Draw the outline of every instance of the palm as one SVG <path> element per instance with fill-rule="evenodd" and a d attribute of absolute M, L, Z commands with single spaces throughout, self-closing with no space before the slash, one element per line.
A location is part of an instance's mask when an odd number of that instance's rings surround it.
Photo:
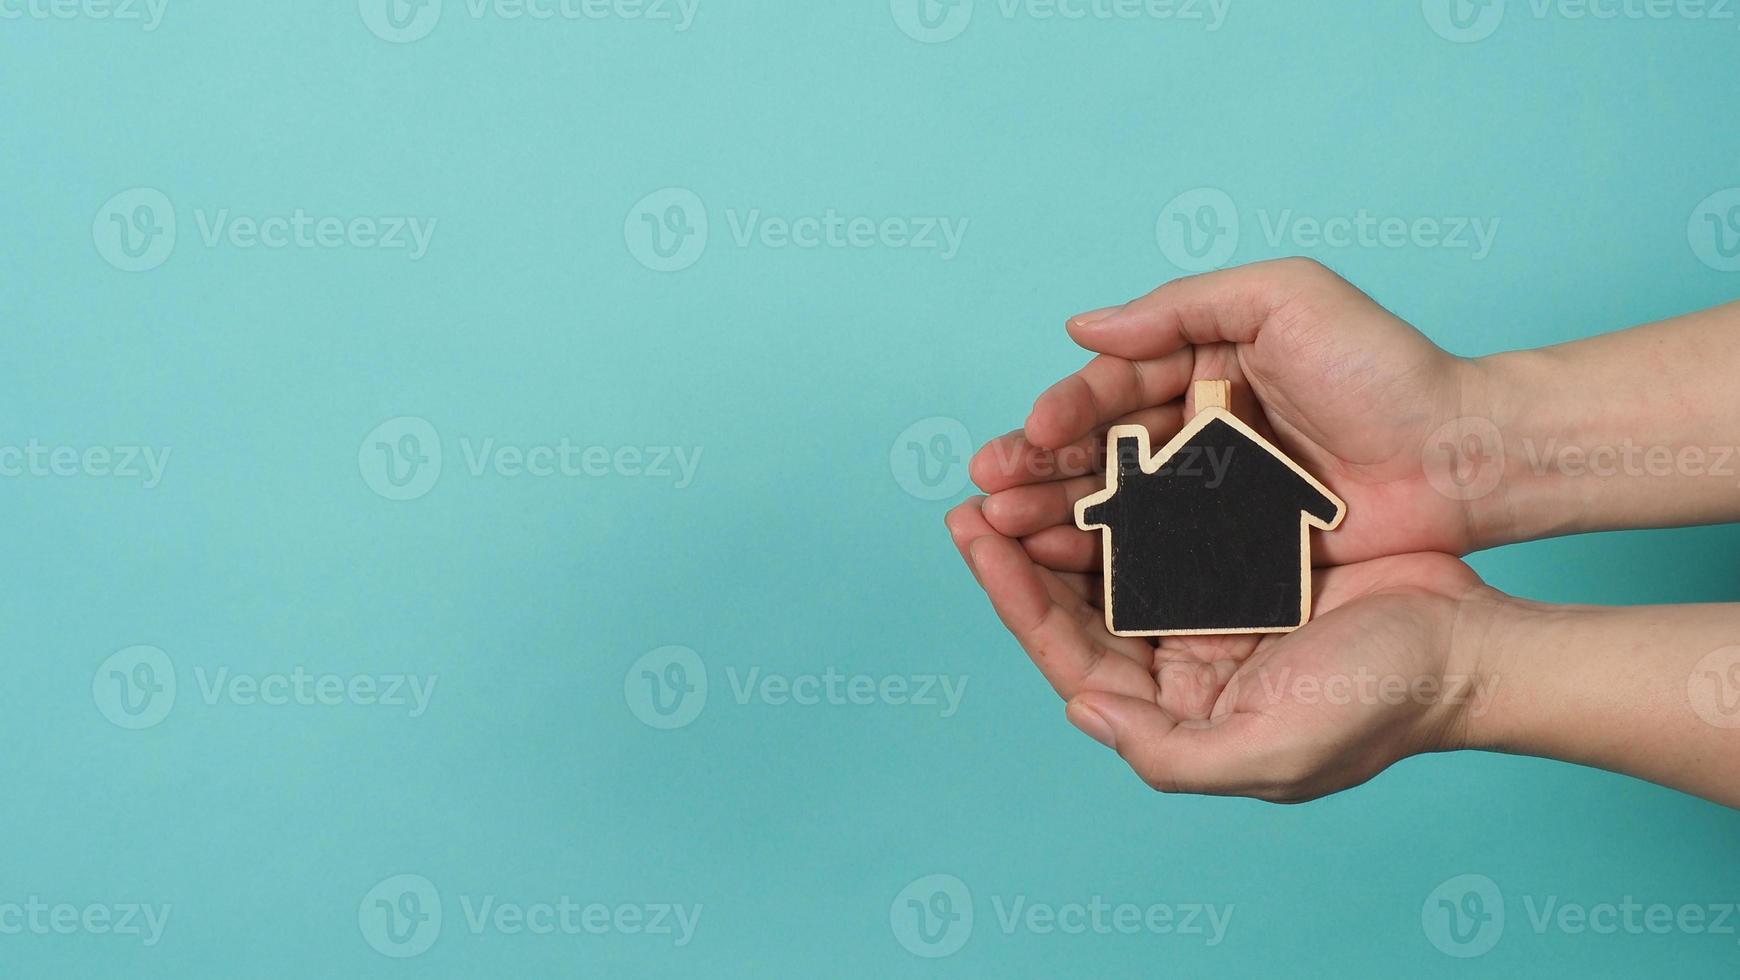
<path fill-rule="evenodd" d="M 1275 799 L 1308 798 L 1363 782 L 1396 760 L 1451 738 L 1456 716 L 1431 700 L 1393 694 L 1392 688 L 1429 679 L 1434 691 L 1445 683 L 1446 656 L 1458 601 L 1480 583 L 1461 561 L 1438 553 L 1396 556 L 1320 571 L 1316 583 L 1316 618 L 1297 632 L 1259 636 L 1166 637 L 1159 640 L 1116 636 L 1105 629 L 1099 575 L 1055 571 L 1033 562 L 1019 546 L 991 530 L 975 501 L 950 513 L 950 528 L 1003 619 L 1059 693 L 1068 699 L 1109 695 L 1158 707 L 1162 739 L 1170 734 L 1208 731 L 1276 761 L 1273 785 L 1258 781 L 1228 790 Z"/>
<path fill-rule="evenodd" d="M 1309 302 L 1257 334 L 1254 342 L 1236 345 L 1233 363 L 1254 393 L 1262 415 L 1278 439 L 1342 493 L 1349 506 L 1349 520 L 1337 535 L 1325 542 L 1325 556 L 1337 562 L 1427 550 L 1463 553 L 1472 545 L 1464 503 L 1434 486 L 1428 472 L 1428 442 L 1440 426 L 1464 413 L 1463 364 L 1351 286 L 1342 283 L 1322 309 Z"/>
<path fill-rule="evenodd" d="M 1460 393 L 1453 390 L 1452 360 L 1409 326 L 1376 309 L 1387 320 L 1370 339 L 1355 339 L 1345 324 L 1303 323 L 1289 331 L 1260 333 L 1255 343 L 1236 345 L 1230 357 L 1207 355 L 1209 364 L 1233 362 L 1229 371 L 1255 395 L 1254 422 L 1310 471 L 1335 488 L 1348 504 L 1348 520 L 1335 534 L 1321 538 L 1322 559 L 1336 563 L 1424 551 L 1464 554 L 1473 544 L 1464 502 L 1435 488 L 1428 474 L 1426 452 L 1435 429 L 1459 414 Z"/>
<path fill-rule="evenodd" d="M 1448 659 L 1459 600 L 1479 586 L 1479 579 L 1460 561 L 1438 554 L 1415 554 L 1344 566 L 1324 572 L 1321 614 L 1298 632 L 1265 638 L 1239 666 L 1218 696 L 1211 719 L 1255 740 L 1289 744 L 1302 754 L 1289 760 L 1301 784 L 1288 788 L 1293 798 L 1311 798 L 1364 782 L 1401 758 L 1454 742 L 1470 679 L 1455 673 Z"/>

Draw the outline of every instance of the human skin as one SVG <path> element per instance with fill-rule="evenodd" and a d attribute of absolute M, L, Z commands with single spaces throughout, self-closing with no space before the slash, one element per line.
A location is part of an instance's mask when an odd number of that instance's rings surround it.
<path fill-rule="evenodd" d="M 1128 304 L 1071 318 L 1069 334 L 1098 357 L 1039 396 L 1023 428 L 991 442 L 972 461 L 973 478 L 985 492 L 949 512 L 949 532 L 1001 618 L 1066 701 L 1071 723 L 1117 751 L 1156 789 L 1301 801 L 1359 784 L 1407 755 L 1471 747 L 1542 756 L 1618 770 L 1740 807 L 1740 649 L 1740 605 L 1631 608 L 1544 607 L 1489 589 L 1457 556 L 1493 545 L 1564 533 L 1740 520 L 1736 477 L 1716 473 L 1718 447 L 1740 445 L 1740 418 L 1724 368 L 1740 362 L 1740 303 L 1561 347 L 1474 359 L 1453 357 L 1324 267 L 1305 260 L 1280 260 L 1176 281 Z M 1100 534 L 1074 528 L 1073 501 L 1101 488 L 1105 428 L 1136 421 L 1163 441 L 1186 419 L 1192 379 L 1231 378 L 1234 410 L 1344 497 L 1349 516 L 1337 534 L 1317 537 L 1316 617 L 1294 634 L 1146 639 L 1107 634 L 1100 608 Z"/>

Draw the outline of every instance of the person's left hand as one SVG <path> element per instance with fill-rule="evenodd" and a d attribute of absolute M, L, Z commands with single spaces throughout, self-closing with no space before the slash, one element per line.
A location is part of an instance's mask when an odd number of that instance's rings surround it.
<path fill-rule="evenodd" d="M 1437 553 L 1404 554 L 1317 571 L 1313 622 L 1290 634 L 1148 638 L 1114 636 L 1105 627 L 1100 576 L 1052 570 L 1034 562 L 1020 542 L 998 533 L 982 515 L 983 497 L 974 497 L 949 512 L 950 534 L 1002 620 L 1068 705 L 1067 716 L 1078 728 L 1117 751 L 1148 784 L 1161 791 L 1250 796 L 1277 802 L 1300 802 L 1363 783 L 1403 757 L 1460 746 L 1469 710 L 1478 710 L 1489 691 L 1478 662 L 1480 624 L 1502 598 L 1458 559 Z"/>

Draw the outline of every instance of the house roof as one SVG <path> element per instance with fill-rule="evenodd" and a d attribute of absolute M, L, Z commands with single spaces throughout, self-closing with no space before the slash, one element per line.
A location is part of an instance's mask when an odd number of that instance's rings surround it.
<path fill-rule="evenodd" d="M 1333 531 L 1345 517 L 1346 507 L 1344 502 L 1285 453 L 1228 411 L 1221 408 L 1208 408 L 1198 413 L 1170 440 L 1158 450 L 1151 453 L 1148 430 L 1142 425 L 1120 425 L 1111 427 L 1107 436 L 1107 488 L 1076 502 L 1077 525 L 1082 525 L 1088 509 L 1115 496 L 1120 479 L 1119 444 L 1132 438 L 1136 441 L 1138 462 L 1141 472 L 1149 475 L 1158 474 L 1179 452 L 1196 443 L 1203 432 L 1219 422 L 1273 458 L 1303 485 L 1322 497 L 1333 512 L 1331 518 L 1325 519 L 1302 507 L 1305 525 Z"/>

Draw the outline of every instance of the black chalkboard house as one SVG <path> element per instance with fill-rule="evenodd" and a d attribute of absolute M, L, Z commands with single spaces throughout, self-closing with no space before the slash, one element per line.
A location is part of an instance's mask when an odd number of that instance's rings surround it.
<path fill-rule="evenodd" d="M 1147 429 L 1138 425 L 1114 426 L 1108 434 L 1108 488 L 1076 503 L 1077 524 L 1085 530 L 1103 529 L 1106 623 L 1111 633 L 1129 636 L 1287 632 L 1303 625 L 1310 618 L 1310 528 L 1335 529 L 1345 514 L 1345 504 L 1287 456 L 1220 406 L 1212 406 L 1195 415 L 1179 434 L 1151 457 Z"/>

